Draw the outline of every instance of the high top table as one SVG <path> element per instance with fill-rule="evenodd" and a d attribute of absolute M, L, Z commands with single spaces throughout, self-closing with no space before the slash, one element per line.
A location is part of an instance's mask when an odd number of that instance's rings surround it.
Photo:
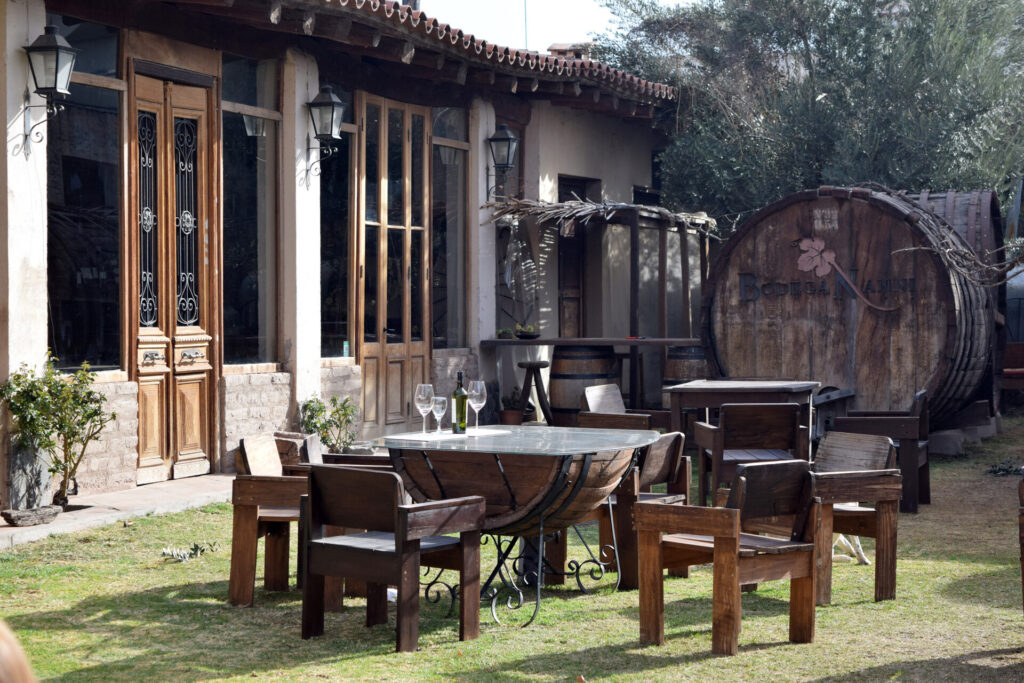
<path fill-rule="evenodd" d="M 491 425 L 471 430 L 465 435 L 431 432 L 408 433 L 381 437 L 376 443 L 389 449 L 392 462 L 414 502 L 481 494 L 487 500 L 483 531 L 493 537 L 498 549 L 498 562 L 484 586 L 486 590 L 496 577 L 515 594 L 521 605 L 524 587 L 515 585 L 515 572 L 508 566 L 523 558 L 510 559 L 517 537 L 535 537 L 571 526 L 606 501 L 633 466 L 636 449 L 652 444 L 661 436 L 656 431 Z M 543 543 L 538 543 L 537 575 L 543 563 Z M 492 613 L 496 619 L 497 593 L 492 592 Z M 536 580 L 536 602 L 539 606 L 541 580 Z M 502 542 L 498 536 L 511 537 Z"/>
<path fill-rule="evenodd" d="M 718 380 L 696 380 L 672 386 L 664 387 L 662 391 L 670 393 L 671 431 L 681 431 L 684 424 L 683 411 L 689 409 L 706 409 L 705 420 L 709 418 L 708 411 L 728 403 L 798 403 L 801 407 L 801 422 L 808 427 L 808 435 L 813 434 L 812 395 L 821 385 L 816 381 L 722 379 Z"/>

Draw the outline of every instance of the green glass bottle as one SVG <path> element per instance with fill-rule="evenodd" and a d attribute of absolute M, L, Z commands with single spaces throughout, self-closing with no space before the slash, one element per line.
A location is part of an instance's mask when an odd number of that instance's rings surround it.
<path fill-rule="evenodd" d="M 465 434 L 467 427 L 467 413 L 468 393 L 463 386 L 463 371 L 457 372 L 457 385 L 451 396 L 453 413 L 452 416 L 452 432 L 456 434 Z"/>

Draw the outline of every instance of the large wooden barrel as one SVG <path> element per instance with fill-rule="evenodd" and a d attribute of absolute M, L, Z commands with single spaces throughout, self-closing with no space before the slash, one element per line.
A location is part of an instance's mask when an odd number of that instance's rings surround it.
<path fill-rule="evenodd" d="M 553 353 L 550 372 L 548 393 L 555 426 L 576 426 L 582 396 L 585 388 L 589 386 L 614 383 L 617 378 L 615 370 L 616 362 L 612 347 L 600 346 L 556 346 Z"/>
<path fill-rule="evenodd" d="M 784 377 L 817 380 L 823 385 L 855 390 L 854 409 L 906 410 L 919 389 L 928 389 L 933 420 L 940 423 L 976 397 L 981 386 L 990 375 L 994 332 L 993 300 L 987 290 L 947 265 L 940 253 L 945 247 L 968 248 L 967 242 L 941 219 L 908 197 L 861 188 L 822 188 L 792 195 L 754 214 L 723 246 L 711 274 L 703 302 L 702 333 L 713 371 L 724 376 Z"/>

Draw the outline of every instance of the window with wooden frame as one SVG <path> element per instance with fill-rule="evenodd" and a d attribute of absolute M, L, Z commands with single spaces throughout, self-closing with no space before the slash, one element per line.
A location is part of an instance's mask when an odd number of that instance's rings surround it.
<path fill-rule="evenodd" d="M 46 147 L 48 180 L 47 245 L 48 343 L 60 369 L 73 370 L 86 360 L 96 370 L 119 370 L 126 355 L 121 338 L 121 237 L 122 112 L 126 85 L 117 75 L 119 29 L 47 13 L 47 24 L 52 25 L 79 51 L 69 96 L 61 102 L 65 110 L 47 123 Z"/>
<path fill-rule="evenodd" d="M 334 92 L 344 104 L 341 140 L 331 144 L 336 150 L 316 167 L 320 174 L 320 221 L 321 239 L 320 262 L 321 294 L 321 358 L 340 357 L 353 354 L 354 338 L 351 312 L 355 309 L 351 279 L 353 253 L 352 244 L 355 198 L 356 162 L 357 158 L 355 142 L 357 128 L 353 121 L 353 94 L 332 83 L 320 84 L 333 86 Z"/>
<path fill-rule="evenodd" d="M 432 111 L 433 126 L 432 147 L 432 190 L 431 261 L 433 269 L 431 280 L 431 319 L 433 348 L 451 348 L 466 346 L 465 317 L 466 313 L 467 241 L 466 229 L 467 211 L 468 116 L 466 109 L 458 107 L 435 107 Z"/>
<path fill-rule="evenodd" d="M 276 362 L 278 358 L 277 313 L 278 157 L 279 153 L 278 126 L 281 119 L 278 80 L 279 65 L 275 60 L 258 61 L 224 54 L 222 66 L 223 233 L 223 291 L 224 359 L 227 364 Z"/>

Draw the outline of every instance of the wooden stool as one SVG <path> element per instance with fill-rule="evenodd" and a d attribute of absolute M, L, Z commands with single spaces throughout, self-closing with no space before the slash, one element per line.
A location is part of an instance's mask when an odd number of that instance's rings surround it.
<path fill-rule="evenodd" d="M 531 384 L 535 384 L 539 403 L 543 415 L 549 426 L 554 424 L 549 403 L 541 377 L 540 370 L 549 367 L 549 361 L 522 361 L 517 364 L 526 371 L 518 410 L 524 411 L 528 403 L 531 391 Z"/>
<path fill-rule="evenodd" d="M 625 375 L 625 368 L 629 365 L 631 354 L 628 352 L 621 353 L 616 351 L 615 355 L 618 366 L 618 382 L 622 396 L 625 402 L 632 407 L 640 409 L 644 407 L 645 394 L 644 373 L 644 365 L 643 354 L 638 354 L 638 363 L 637 367 L 639 396 L 639 400 L 634 405 L 628 391 L 628 386 L 624 383 Z"/>

